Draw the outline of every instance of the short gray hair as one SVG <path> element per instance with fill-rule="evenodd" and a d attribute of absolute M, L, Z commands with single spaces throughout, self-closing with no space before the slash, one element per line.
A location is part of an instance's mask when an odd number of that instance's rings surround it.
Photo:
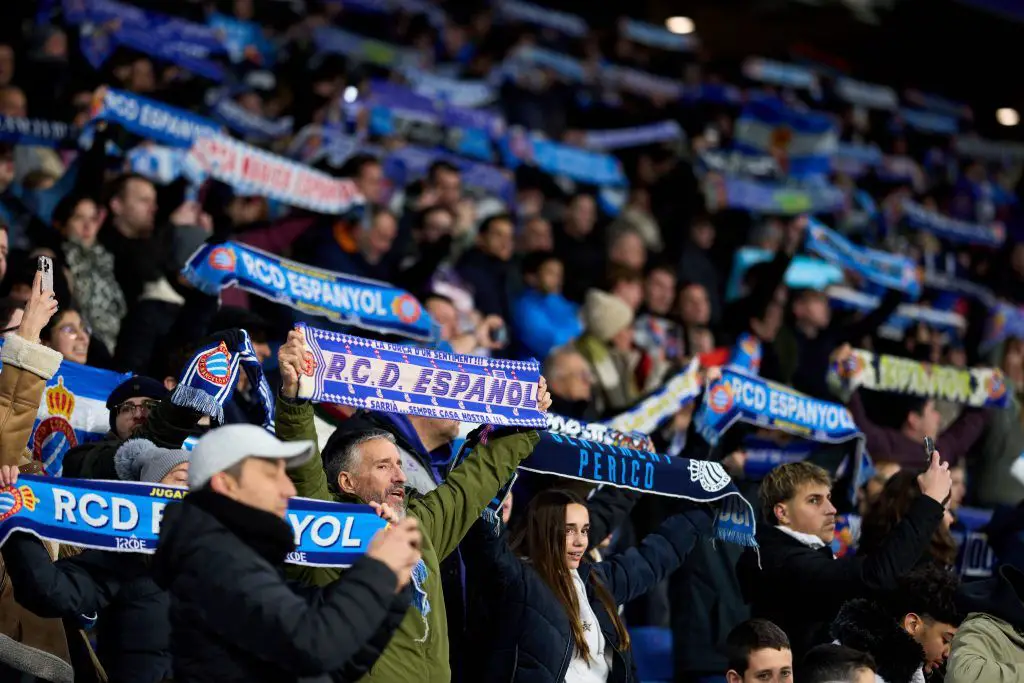
<path fill-rule="evenodd" d="M 371 428 L 365 430 L 341 433 L 335 432 L 328 441 L 324 450 L 324 468 L 326 472 L 329 487 L 333 490 L 337 490 L 339 477 L 342 472 L 352 472 L 358 469 L 361 446 L 371 441 L 382 439 L 396 445 L 396 440 L 393 434 L 385 430 L 377 428 Z"/>

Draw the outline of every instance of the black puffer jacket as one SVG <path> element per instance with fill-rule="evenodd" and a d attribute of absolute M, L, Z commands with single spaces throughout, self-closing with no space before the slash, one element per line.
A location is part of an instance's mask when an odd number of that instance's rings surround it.
<path fill-rule="evenodd" d="M 251 682 L 286 683 L 303 678 L 353 682 L 366 673 L 379 656 L 408 609 L 412 598 L 408 588 L 396 596 L 397 577 L 385 564 L 366 556 L 358 561 L 336 581 L 322 588 L 306 587 L 284 581 L 283 560 L 294 547 L 291 527 L 278 517 L 205 490 L 190 494 L 183 502 L 166 507 L 154 564 L 154 576 L 171 594 L 172 651 L 175 683 L 208 682 L 212 683 Z"/>
<path fill-rule="evenodd" d="M 562 683 L 574 653 L 569 619 L 554 593 L 536 571 L 524 560 L 514 555 L 503 536 L 495 535 L 486 522 L 477 523 L 463 542 L 463 557 L 476 590 L 486 591 L 493 605 L 500 605 L 500 616 L 488 626 L 495 631 L 489 656 L 477 676 L 480 681 L 511 681 L 517 683 Z M 711 534 L 712 517 L 704 508 L 681 513 L 667 520 L 639 546 L 595 564 L 581 563 L 579 574 L 587 588 L 588 601 L 614 654 L 609 682 L 635 682 L 637 678 L 631 650 L 621 651 L 612 619 L 594 593 L 593 574 L 603 582 L 619 606 L 644 593 L 680 566 L 700 536 Z"/>
<path fill-rule="evenodd" d="M 876 663 L 876 673 L 887 683 L 911 683 L 915 674 L 922 666 L 925 654 L 922 648 L 886 611 L 880 604 L 864 599 L 856 599 L 848 602 L 842 607 L 831 627 L 831 636 L 843 645 L 872 655 Z"/>
<path fill-rule="evenodd" d="M 74 621 L 97 616 L 98 644 L 97 655 L 112 682 L 155 683 L 171 678 L 169 595 L 155 584 L 151 574 L 151 558 L 140 555 L 87 550 L 78 555 L 52 562 L 46 549 L 35 537 L 24 533 L 11 534 L 2 547 L 3 559 L 11 576 L 16 601 L 30 611 L 44 618 L 66 618 Z"/>

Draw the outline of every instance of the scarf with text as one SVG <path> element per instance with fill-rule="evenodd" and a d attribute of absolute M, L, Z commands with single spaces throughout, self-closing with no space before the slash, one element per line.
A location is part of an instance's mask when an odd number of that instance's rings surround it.
<path fill-rule="evenodd" d="M 160 526 L 164 509 L 169 503 L 183 499 L 188 493 L 186 489 L 146 483 L 69 479 L 22 475 L 15 486 L 0 488 L 0 545 L 14 532 L 28 532 L 42 539 L 79 547 L 109 551 L 153 554 L 158 544 Z M 368 506 L 294 498 L 289 501 L 286 519 L 295 531 L 296 549 L 287 556 L 286 563 L 322 567 L 347 567 L 364 555 L 372 536 L 387 525 Z"/>
<path fill-rule="evenodd" d="M 96 92 L 91 107 L 91 122 L 101 121 L 116 124 L 133 134 L 162 145 L 188 150 L 200 137 L 218 135 L 223 127 L 211 120 L 167 104 L 131 93 L 101 86 Z"/>
<path fill-rule="evenodd" d="M 25 145 L 55 148 L 70 148 L 76 145 L 78 130 L 66 123 L 39 119 L 11 116 L 0 114 L 0 142 L 16 145 Z"/>
<path fill-rule="evenodd" d="M 191 284 L 204 293 L 215 296 L 226 287 L 236 286 L 246 291 L 306 313 L 322 316 L 337 323 L 429 341 L 436 337 L 432 319 L 413 296 L 389 284 L 319 269 L 295 262 L 240 243 L 226 242 L 221 244 L 203 244 L 187 261 L 182 272 Z"/>
<path fill-rule="evenodd" d="M 927 208 L 906 198 L 901 206 L 904 217 L 911 228 L 928 232 L 941 239 L 960 244 L 977 245 L 998 248 L 1005 242 L 1006 230 L 1002 223 L 996 222 L 984 225 L 953 218 Z"/>
<path fill-rule="evenodd" d="M 846 393 L 862 387 L 872 390 L 943 400 L 974 407 L 1007 407 L 1011 398 L 1002 370 L 994 368 L 961 368 L 921 362 L 901 357 L 875 353 L 857 349 L 843 363 L 833 363 L 828 376 L 829 384 Z"/>
<path fill-rule="evenodd" d="M 650 394 L 634 406 L 605 422 L 607 426 L 621 433 L 634 433 L 651 434 L 663 423 L 683 407 L 695 400 L 701 391 L 701 382 L 699 372 L 702 363 L 696 357 L 686 368 L 667 381 L 661 388 Z"/>
<path fill-rule="evenodd" d="M 816 442 L 838 444 L 853 442 L 854 448 L 852 459 L 851 496 L 855 493 L 856 483 L 860 481 L 864 461 L 865 439 L 845 406 L 804 395 L 788 387 L 731 369 L 725 368 L 720 379 L 710 385 L 694 417 L 699 433 L 713 446 L 717 445 L 724 433 L 733 425 L 740 422 L 767 429 L 775 429 Z"/>
<path fill-rule="evenodd" d="M 230 186 L 239 194 L 246 196 L 261 196 L 293 206 L 325 214 L 342 215 L 362 205 L 365 201 L 351 179 L 337 179 L 282 157 L 222 135 L 202 136 L 194 141 L 185 160 L 185 172 L 194 184 L 199 185 L 208 178 L 213 178 Z"/>
<path fill-rule="evenodd" d="M 304 369 L 299 379 L 298 398 L 377 411 L 500 425 L 517 425 L 541 428 L 547 426 L 547 419 L 537 406 L 539 366 L 536 361 L 512 361 L 446 353 L 442 351 L 369 340 L 303 326 L 305 332 Z"/>
<path fill-rule="evenodd" d="M 698 503 L 717 504 L 718 516 L 715 525 L 715 536 L 724 541 L 755 547 L 755 518 L 752 508 L 720 464 L 715 462 L 672 457 L 656 453 L 583 440 L 542 430 L 539 441 L 530 456 L 519 465 L 519 469 L 597 484 L 625 488 L 643 493 L 679 498 Z M 493 428 L 486 426 L 473 432 L 453 460 L 452 467 L 456 467 L 469 456 L 478 443 L 486 443 Z M 511 485 L 511 480 L 493 499 L 484 517 L 495 517 Z"/>

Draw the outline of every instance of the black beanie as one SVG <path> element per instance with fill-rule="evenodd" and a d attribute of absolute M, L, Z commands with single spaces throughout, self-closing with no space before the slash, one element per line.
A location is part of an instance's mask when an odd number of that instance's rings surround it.
<path fill-rule="evenodd" d="M 107 399 L 106 406 L 109 411 L 109 424 L 112 432 L 115 428 L 116 414 L 115 407 L 131 398 L 139 397 L 163 400 L 169 396 L 169 392 L 161 381 L 145 376 L 134 376 L 124 381 L 113 390 Z"/>

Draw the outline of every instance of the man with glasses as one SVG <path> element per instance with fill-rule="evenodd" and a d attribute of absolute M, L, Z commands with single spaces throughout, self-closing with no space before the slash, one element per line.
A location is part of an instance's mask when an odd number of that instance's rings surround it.
<path fill-rule="evenodd" d="M 160 381 L 144 376 L 135 376 L 122 383 L 112 391 L 105 404 L 109 412 L 110 431 L 106 439 L 81 445 L 69 450 L 64 459 L 63 476 L 102 479 L 119 479 L 114 466 L 114 455 L 121 443 L 132 436 L 147 423 L 151 412 L 161 401 L 169 396 L 169 392 Z"/>

